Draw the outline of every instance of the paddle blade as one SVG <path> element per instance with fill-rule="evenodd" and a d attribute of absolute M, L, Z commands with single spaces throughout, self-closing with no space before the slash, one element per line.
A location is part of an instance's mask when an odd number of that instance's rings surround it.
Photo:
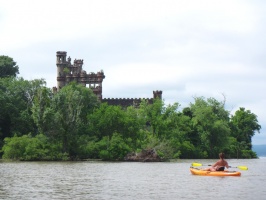
<path fill-rule="evenodd" d="M 234 167 L 228 166 L 231 168 L 237 168 L 241 170 L 248 170 L 248 167 L 246 166 L 240 166 Z"/>
<path fill-rule="evenodd" d="M 192 166 L 196 167 L 201 166 L 203 165 L 200 163 L 192 163 Z"/>
<path fill-rule="evenodd" d="M 239 169 L 244 170 L 248 170 L 248 167 L 246 166 L 238 166 Z"/>

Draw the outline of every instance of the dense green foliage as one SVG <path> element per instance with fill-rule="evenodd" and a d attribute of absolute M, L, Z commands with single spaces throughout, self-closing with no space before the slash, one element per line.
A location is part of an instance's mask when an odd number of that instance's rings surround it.
<path fill-rule="evenodd" d="M 196 97 L 188 107 L 181 109 L 178 102 L 171 105 L 165 105 L 163 101 L 157 99 L 150 105 L 144 99 L 138 108 L 130 107 L 111 106 L 104 103 L 100 103 L 90 89 L 74 83 L 67 85 L 55 94 L 45 86 L 44 80 L 29 81 L 14 77 L 0 78 L 0 145 L 2 157 L 6 159 L 27 160 L 66 160 L 85 159 L 122 160 L 129 152 L 139 152 L 145 149 L 154 149 L 161 158 L 165 160 L 173 158 L 216 158 L 219 152 L 224 151 L 229 158 L 253 158 L 257 155 L 252 151 L 251 138 L 261 128 L 257 120 L 257 116 L 244 108 L 240 108 L 232 116 L 225 108 L 225 101 L 220 102 L 213 98 Z"/>
<path fill-rule="evenodd" d="M 17 65 L 16 66 L 16 62 L 13 60 L 14 59 L 7 56 L 2 56 L 4 55 L 0 56 L 0 78 L 10 77 L 14 76 L 15 78 L 18 73 L 19 75 L 19 69 Z"/>
<path fill-rule="evenodd" d="M 36 126 L 32 118 L 32 110 L 33 100 L 35 96 L 38 89 L 42 88 L 46 83 L 42 80 L 36 80 L 28 81 L 21 78 L 16 78 L 10 77 L 12 78 L 0 78 L 0 146 L 2 146 L 3 139 L 7 137 L 12 137 L 16 134 L 17 136 L 21 136 L 25 134 L 32 133 L 36 133 Z"/>

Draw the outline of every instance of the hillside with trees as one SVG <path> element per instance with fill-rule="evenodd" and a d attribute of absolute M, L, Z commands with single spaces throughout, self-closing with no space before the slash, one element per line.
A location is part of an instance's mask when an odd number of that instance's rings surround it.
<path fill-rule="evenodd" d="M 257 116 L 249 110 L 241 107 L 232 115 L 225 108 L 225 100 L 221 102 L 213 98 L 197 97 L 185 108 L 181 109 L 181 105 L 177 102 L 171 105 L 165 105 L 164 101 L 157 99 L 151 104 L 143 100 L 138 108 L 130 106 L 126 108 L 118 106 L 112 106 L 99 102 L 91 90 L 74 82 L 64 87 L 58 93 L 53 93 L 51 89 L 46 87 L 45 79 L 38 79 L 29 81 L 15 76 L 18 72 L 18 67 L 12 59 L 8 59 L 10 63 L 2 62 L 7 58 L 0 55 L 0 68 L 0 72 L 0 97 L 0 143 L 1 155 L 3 159 L 25 160 L 72 160 L 91 159 L 114 160 L 124 160 L 126 155 L 133 152 L 137 153 L 149 149 L 155 150 L 162 160 L 181 158 L 216 158 L 219 152 L 224 151 L 228 158 L 257 158 L 256 154 L 252 149 L 251 140 L 255 133 L 259 131 L 261 127 L 258 123 Z M 6 68 L 15 68 L 10 71 Z"/>

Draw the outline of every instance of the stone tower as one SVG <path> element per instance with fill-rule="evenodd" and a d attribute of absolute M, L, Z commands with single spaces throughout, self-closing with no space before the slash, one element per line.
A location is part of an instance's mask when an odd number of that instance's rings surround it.
<path fill-rule="evenodd" d="M 85 70 L 82 69 L 83 65 L 83 60 L 77 59 L 75 59 L 73 65 L 71 63 L 71 59 L 69 56 L 66 60 L 67 54 L 67 52 L 63 51 L 57 51 L 56 54 L 57 76 L 57 87 L 52 90 L 57 91 L 59 90 L 67 84 L 73 81 L 74 81 L 86 87 L 87 86 L 91 89 L 98 98 L 100 100 L 102 100 L 102 84 L 103 80 L 105 77 L 104 72 L 102 71 L 96 73 L 90 72 L 92 73 L 87 74 Z"/>
<path fill-rule="evenodd" d="M 157 91 L 153 91 L 153 97 L 154 99 L 159 98 L 161 101 L 162 99 L 162 91 L 155 90 Z"/>
<path fill-rule="evenodd" d="M 64 51 L 59 51 L 56 53 L 56 57 L 57 73 L 57 87 L 59 91 L 64 85 L 65 87 L 66 82 L 66 78 L 65 74 L 64 69 L 68 67 L 68 62 L 67 64 L 66 59 L 67 53 Z"/>

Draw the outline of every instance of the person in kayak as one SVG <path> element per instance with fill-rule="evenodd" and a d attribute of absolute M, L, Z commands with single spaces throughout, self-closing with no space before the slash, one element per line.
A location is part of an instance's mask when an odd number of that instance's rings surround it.
<path fill-rule="evenodd" d="M 203 170 L 208 171 L 224 171 L 225 167 L 228 168 L 229 168 L 229 166 L 226 160 L 224 160 L 225 155 L 223 154 L 225 153 L 220 153 L 219 155 L 220 159 L 221 160 L 219 160 L 210 167 Z"/>

